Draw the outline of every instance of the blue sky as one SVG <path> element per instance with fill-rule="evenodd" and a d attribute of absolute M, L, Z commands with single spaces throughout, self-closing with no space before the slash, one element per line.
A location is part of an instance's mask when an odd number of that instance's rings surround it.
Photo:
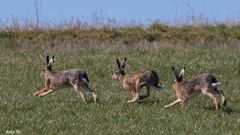
<path fill-rule="evenodd" d="M 37 3 L 39 18 L 41 23 L 48 22 L 52 22 L 59 23 L 65 20 L 71 20 L 71 18 L 79 19 L 85 21 L 90 22 L 94 21 L 94 15 L 99 17 L 116 19 L 120 22 L 129 22 L 133 21 L 144 23 L 148 23 L 149 21 L 160 20 L 164 22 L 174 23 L 177 19 L 182 21 L 191 15 L 201 15 L 209 19 L 209 21 L 222 21 L 230 17 L 236 18 L 240 17 L 240 0 L 117 0 L 51 0 L 2 0 L 0 6 L 0 23 L 6 23 L 12 19 L 13 17 L 19 20 L 25 21 L 26 19 L 35 20 L 36 15 L 34 3 Z"/>

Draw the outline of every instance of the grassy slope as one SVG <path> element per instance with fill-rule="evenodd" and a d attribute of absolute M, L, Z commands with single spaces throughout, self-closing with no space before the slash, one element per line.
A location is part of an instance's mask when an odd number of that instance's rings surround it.
<path fill-rule="evenodd" d="M 154 51 L 153 49 L 117 49 L 97 48 L 80 49 L 68 51 L 51 51 L 35 50 L 24 52 L 14 48 L 4 48 L 2 45 L 0 57 L 0 115 L 0 135 L 11 130 L 15 131 L 18 130 L 23 134 L 33 133 L 36 134 L 133 134 L 238 134 L 240 131 L 240 123 L 236 122 L 240 119 L 240 97 L 239 84 L 240 48 L 221 48 L 217 49 L 199 48 L 167 48 Z M 172 64 L 179 68 L 185 65 L 186 69 L 185 79 L 188 79 L 202 72 L 209 72 L 215 75 L 222 84 L 220 88 L 224 90 L 229 99 L 228 106 L 220 111 L 216 111 L 210 99 L 204 96 L 199 96 L 191 101 L 184 110 L 177 106 L 165 110 L 163 106 L 173 101 L 175 97 L 171 86 L 174 79 L 171 70 Z M 54 93 L 44 98 L 33 97 L 32 93 L 36 91 L 42 86 L 43 82 L 39 72 L 45 63 L 45 55 L 52 54 L 56 56 L 57 60 L 54 66 L 54 70 L 61 70 L 69 68 L 78 68 L 87 69 L 91 82 L 91 86 L 97 89 L 100 97 L 100 104 L 93 105 L 91 96 L 87 94 L 88 104 L 83 104 L 74 91 L 69 88 L 64 89 Z M 130 98 L 130 93 L 125 92 L 119 84 L 111 79 L 111 75 L 117 68 L 115 59 L 127 57 L 127 72 L 138 70 L 143 68 L 154 69 L 160 76 L 161 83 L 165 85 L 165 89 L 159 93 L 153 90 L 150 97 L 140 104 L 137 103 L 129 105 L 125 102 Z"/>

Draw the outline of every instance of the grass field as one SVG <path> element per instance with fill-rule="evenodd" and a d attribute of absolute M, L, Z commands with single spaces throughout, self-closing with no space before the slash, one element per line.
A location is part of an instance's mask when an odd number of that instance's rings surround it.
<path fill-rule="evenodd" d="M 170 47 L 154 50 L 154 48 L 121 48 L 93 48 L 51 49 L 47 50 L 41 49 L 30 50 L 17 47 L 7 47 L 1 44 L 0 64 L 0 134 L 107 134 L 193 134 L 240 134 L 240 97 L 239 82 L 240 66 L 240 48 L 234 47 L 220 47 L 216 48 L 206 47 L 180 47 L 176 48 Z M 222 84 L 220 88 L 224 90 L 228 98 L 228 102 L 227 107 L 223 108 L 217 112 L 210 98 L 205 96 L 201 95 L 191 100 L 184 110 L 178 105 L 168 109 L 162 107 L 175 99 L 175 95 L 171 87 L 174 78 L 171 69 L 171 65 L 180 68 L 186 65 L 185 79 L 189 79 L 203 72 L 208 72 L 216 76 Z M 100 103 L 94 105 L 90 94 L 87 94 L 87 104 L 84 104 L 74 91 L 70 88 L 62 89 L 43 98 L 35 97 L 31 95 L 43 86 L 43 81 L 40 75 L 40 71 L 45 65 L 45 55 L 55 55 L 56 59 L 53 68 L 55 71 L 71 68 L 87 69 L 89 75 L 91 88 L 96 88 L 100 98 Z M 111 77 L 112 73 L 117 70 L 116 59 L 125 57 L 128 59 L 126 68 L 127 72 L 143 69 L 153 69 L 159 74 L 161 83 L 165 85 L 164 90 L 159 93 L 153 90 L 151 92 L 151 96 L 142 103 L 127 104 L 125 101 L 131 98 L 129 93 L 123 90 L 119 83 L 112 80 Z"/>

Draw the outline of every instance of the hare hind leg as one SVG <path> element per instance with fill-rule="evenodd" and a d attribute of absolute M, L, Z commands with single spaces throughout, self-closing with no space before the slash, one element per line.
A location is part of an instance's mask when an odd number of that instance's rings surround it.
<path fill-rule="evenodd" d="M 183 101 L 179 98 L 173 102 L 169 104 L 164 106 L 166 108 L 170 107 L 178 103 L 179 103 Z"/>
<path fill-rule="evenodd" d="M 39 94 L 40 98 L 41 97 L 45 96 L 53 92 L 55 90 L 51 89 L 48 89 L 47 91 Z"/>
<path fill-rule="evenodd" d="M 89 88 L 88 84 L 84 84 L 83 87 L 84 90 L 87 91 L 91 92 L 94 102 L 94 103 L 98 102 L 99 99 L 97 94 L 96 91 L 97 90 L 94 90 L 90 88 Z"/>
<path fill-rule="evenodd" d="M 79 94 L 82 99 L 85 104 L 86 102 L 86 100 L 85 96 L 83 92 L 80 88 L 78 84 L 76 83 L 77 84 L 72 84 L 76 92 Z"/>
<path fill-rule="evenodd" d="M 78 91 L 78 92 L 82 99 L 85 104 L 86 104 L 86 99 L 84 93 L 82 91 Z"/>
<path fill-rule="evenodd" d="M 222 105 L 225 106 L 226 106 L 227 102 L 227 99 L 223 91 L 221 90 L 217 90 L 218 92 L 221 96 Z"/>
<path fill-rule="evenodd" d="M 205 95 L 209 96 L 212 100 L 215 105 L 217 111 L 218 110 L 221 108 L 220 104 L 217 99 L 215 95 L 217 94 L 215 90 L 211 90 L 205 89 L 201 91 L 203 92 L 202 93 Z"/>
<path fill-rule="evenodd" d="M 213 93 L 215 95 L 220 95 L 221 97 L 221 102 L 223 103 L 220 103 L 224 106 L 226 106 L 227 102 L 227 99 L 223 91 L 221 90 L 214 89 L 216 90 L 212 90 L 211 93 Z"/>
<path fill-rule="evenodd" d="M 146 86 L 146 94 L 144 95 L 140 95 L 139 100 L 142 100 L 150 96 L 150 87 L 148 86 Z"/>

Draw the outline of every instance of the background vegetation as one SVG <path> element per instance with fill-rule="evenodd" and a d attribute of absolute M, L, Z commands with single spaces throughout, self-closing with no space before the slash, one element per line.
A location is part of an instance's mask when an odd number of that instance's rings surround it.
<path fill-rule="evenodd" d="M 122 44 L 132 45 L 142 43 L 150 43 L 159 42 L 172 44 L 177 45 L 192 44 L 203 45 L 215 43 L 221 45 L 228 43 L 232 44 L 237 43 L 240 39 L 240 25 L 236 24 L 226 24 L 228 23 L 212 24 L 184 25 L 178 26 L 168 25 L 160 22 L 156 22 L 146 26 L 140 24 L 124 25 L 125 26 L 111 24 L 110 22 L 105 24 L 101 26 L 96 26 L 85 23 L 79 22 L 69 23 L 71 22 L 66 22 L 66 24 L 54 27 L 42 27 L 31 24 L 24 26 L 17 22 L 3 27 L 0 31 L 0 38 L 2 42 L 6 40 L 17 41 L 41 42 L 52 41 L 59 43 L 65 42 L 70 40 L 75 43 L 88 44 L 94 43 L 99 44 L 117 45 Z"/>

